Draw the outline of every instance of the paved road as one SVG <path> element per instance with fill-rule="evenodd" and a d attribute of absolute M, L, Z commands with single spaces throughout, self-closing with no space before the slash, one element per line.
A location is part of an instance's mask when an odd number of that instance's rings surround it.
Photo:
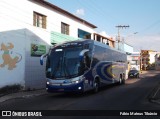
<path fill-rule="evenodd" d="M 16 99 L 12 99 L 4 102 L 0 104 L 0 109 L 3 110 L 55 110 L 160 110 L 160 105 L 153 103 L 150 102 L 148 98 L 152 93 L 153 89 L 160 83 L 160 76 L 159 72 L 152 72 L 148 73 L 142 74 L 140 79 L 129 79 L 127 80 L 125 85 L 114 85 L 108 86 L 100 90 L 100 92 L 96 94 L 92 94 L 91 92 L 88 92 L 83 95 L 75 95 L 69 94 L 71 95 L 61 94 L 45 94 L 40 96 L 32 97 L 25 97 Z"/>

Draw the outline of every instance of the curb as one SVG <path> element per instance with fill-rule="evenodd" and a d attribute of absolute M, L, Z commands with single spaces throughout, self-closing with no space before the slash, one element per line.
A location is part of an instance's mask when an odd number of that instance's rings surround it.
<path fill-rule="evenodd" d="M 148 98 L 150 102 L 160 104 L 160 97 L 157 95 L 160 94 L 160 83 L 158 83 L 158 85 L 153 89 L 148 97 Z"/>
<path fill-rule="evenodd" d="M 40 90 L 28 91 L 22 91 L 15 93 L 7 94 L 3 96 L 0 97 L 0 103 L 1 103 L 8 100 L 12 99 L 21 98 L 28 98 L 36 96 L 38 96 L 42 95 L 47 94 L 46 90 L 44 89 L 38 89 Z"/>
<path fill-rule="evenodd" d="M 154 100 L 156 99 L 151 99 L 150 102 L 158 104 L 160 104 L 160 99 Z"/>

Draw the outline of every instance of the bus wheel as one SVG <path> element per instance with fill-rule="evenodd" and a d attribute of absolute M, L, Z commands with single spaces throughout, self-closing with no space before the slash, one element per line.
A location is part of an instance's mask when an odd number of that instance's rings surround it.
<path fill-rule="evenodd" d="M 122 84 L 125 84 L 125 78 L 122 79 Z"/>
<path fill-rule="evenodd" d="M 125 76 L 123 75 L 124 76 L 120 75 L 119 80 L 119 84 L 122 85 L 120 84 L 125 84 Z"/>
<path fill-rule="evenodd" d="M 122 76 L 120 74 L 119 81 L 120 86 L 123 82 Z"/>
<path fill-rule="evenodd" d="M 98 92 L 99 88 L 99 84 L 97 80 L 94 82 L 94 87 L 93 92 L 96 93 Z"/>
<path fill-rule="evenodd" d="M 123 74 L 122 84 L 125 84 L 125 74 Z"/>

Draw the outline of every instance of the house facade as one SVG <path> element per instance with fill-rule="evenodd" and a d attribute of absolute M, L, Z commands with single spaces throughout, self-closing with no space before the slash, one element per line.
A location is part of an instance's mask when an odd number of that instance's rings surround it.
<path fill-rule="evenodd" d="M 130 68 L 131 69 L 135 69 L 139 71 L 140 71 L 140 52 L 133 52 L 130 56 L 131 58 L 130 65 L 131 63 Z"/>
<path fill-rule="evenodd" d="M 156 56 L 155 54 L 155 70 L 156 70 L 160 71 L 160 52 L 157 52 Z"/>
<path fill-rule="evenodd" d="M 141 69 L 143 70 L 147 70 L 152 69 L 156 66 L 154 66 L 155 62 L 155 56 L 158 52 L 157 51 L 147 50 L 141 50 Z"/>
<path fill-rule="evenodd" d="M 45 87 L 45 66 L 40 66 L 39 61 L 41 55 L 47 53 L 51 45 L 51 44 L 60 43 L 67 41 L 80 39 L 85 38 L 93 39 L 94 30 L 96 26 L 54 5 L 46 1 L 42 0 L 1 0 L 0 3 L 0 16 L 1 20 L 0 25 L 1 26 L 0 31 L 0 73 L 1 77 L 0 88 L 10 85 L 20 85 L 24 89 L 37 89 Z"/>
<path fill-rule="evenodd" d="M 115 42 L 112 37 L 108 37 L 101 35 L 97 33 L 94 33 L 93 36 L 93 40 L 103 43 L 113 48 L 115 48 Z"/>

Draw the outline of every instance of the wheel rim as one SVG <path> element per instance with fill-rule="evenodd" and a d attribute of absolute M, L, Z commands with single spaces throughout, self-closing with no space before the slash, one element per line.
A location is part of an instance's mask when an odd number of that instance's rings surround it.
<path fill-rule="evenodd" d="M 98 92 L 98 83 L 96 81 L 94 84 L 94 92 Z"/>
<path fill-rule="evenodd" d="M 120 77 L 119 82 L 121 85 L 122 81 L 122 78 Z"/>

